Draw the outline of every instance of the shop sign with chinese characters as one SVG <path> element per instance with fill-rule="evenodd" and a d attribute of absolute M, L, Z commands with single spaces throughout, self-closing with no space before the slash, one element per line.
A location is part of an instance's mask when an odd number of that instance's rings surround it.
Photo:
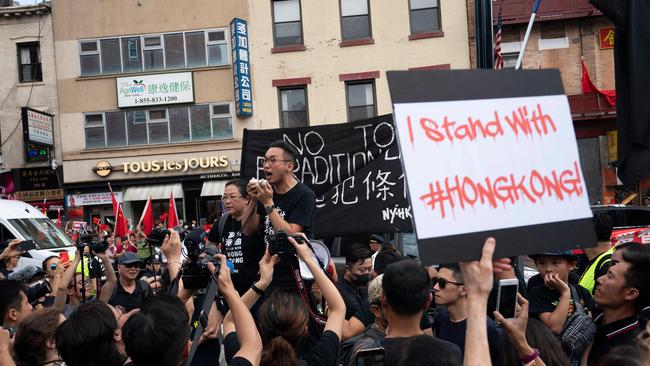
<path fill-rule="evenodd" d="M 118 100 L 118 108 L 130 107 L 185 103 L 190 103 L 194 102 L 194 96 L 193 77 L 191 72 L 182 72 L 180 73 L 175 73 L 148 75 L 142 75 L 127 77 L 121 77 L 116 79 L 117 94 Z"/>
<path fill-rule="evenodd" d="M 614 48 L 615 40 L 615 34 L 614 27 L 606 27 L 604 28 L 600 28 L 599 31 L 600 49 L 612 49 Z"/>
<path fill-rule="evenodd" d="M 253 115 L 253 106 L 249 55 L 248 34 L 247 21 L 234 17 L 230 24 L 231 41 L 232 51 L 235 102 L 236 104 L 236 113 L 238 117 L 248 117 Z"/>

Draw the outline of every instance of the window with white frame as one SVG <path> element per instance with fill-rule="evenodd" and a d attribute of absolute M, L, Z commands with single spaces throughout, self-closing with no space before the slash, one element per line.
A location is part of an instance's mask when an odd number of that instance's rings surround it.
<path fill-rule="evenodd" d="M 440 10 L 439 0 L 409 0 L 409 11 L 411 34 L 441 31 Z"/>
<path fill-rule="evenodd" d="M 277 46 L 300 45 L 304 44 L 303 43 L 301 17 L 300 0 L 272 0 L 273 21 L 274 25 L 273 31 L 274 37 L 274 45 Z"/>
<path fill-rule="evenodd" d="M 86 76 L 97 75 L 101 74 L 100 59 L 99 48 L 97 40 L 93 40 L 89 41 L 81 41 L 79 45 L 80 56 L 80 60 L 81 76 Z"/>
<path fill-rule="evenodd" d="M 212 29 L 183 32 L 175 32 L 159 34 L 105 38 L 79 41 L 79 49 L 81 76 L 112 75 L 122 73 L 138 72 L 227 65 L 229 63 L 227 35 L 225 29 Z"/>
<path fill-rule="evenodd" d="M 233 118 L 231 112 L 231 102 L 167 107 L 158 106 L 145 109 L 132 109 L 85 114 L 86 149 L 110 148 L 123 146 L 148 145 L 197 141 L 233 139 Z"/>
<path fill-rule="evenodd" d="M 369 10 L 369 0 L 340 0 L 341 16 L 341 25 L 342 39 L 344 40 L 364 38 L 371 38 L 371 32 Z"/>
<path fill-rule="evenodd" d="M 355 121 L 370 118 L 376 116 L 375 93 L 375 89 L 374 80 L 366 80 L 362 81 L 346 82 L 348 117 L 348 121 Z"/>

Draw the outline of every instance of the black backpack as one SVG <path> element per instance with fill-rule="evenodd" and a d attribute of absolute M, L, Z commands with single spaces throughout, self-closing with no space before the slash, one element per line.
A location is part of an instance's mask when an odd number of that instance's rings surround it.
<path fill-rule="evenodd" d="M 383 333 L 374 327 L 370 326 L 362 333 L 356 336 L 341 342 L 337 358 L 336 366 L 347 366 L 351 360 L 352 354 L 352 350 L 355 344 L 358 340 L 364 336 L 368 336 L 375 341 L 375 347 L 381 347 L 381 341 L 386 337 Z"/>

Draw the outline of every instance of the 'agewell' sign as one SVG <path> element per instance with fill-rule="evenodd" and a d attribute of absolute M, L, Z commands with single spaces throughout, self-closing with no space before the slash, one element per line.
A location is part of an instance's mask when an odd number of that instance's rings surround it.
<path fill-rule="evenodd" d="M 481 70 L 419 73 L 394 72 L 389 75 L 394 106 L 394 115 L 421 256 L 440 262 L 475 258 L 481 251 L 464 249 L 467 245 L 480 247 L 487 236 L 495 236 L 501 255 L 530 254 L 578 246 L 590 246 L 595 242 L 590 220 L 591 215 L 567 98 L 563 93 L 557 72 L 548 71 L 513 74 L 509 72 Z M 439 87 L 449 86 L 446 94 Z M 547 83 L 556 79 L 557 85 Z"/>

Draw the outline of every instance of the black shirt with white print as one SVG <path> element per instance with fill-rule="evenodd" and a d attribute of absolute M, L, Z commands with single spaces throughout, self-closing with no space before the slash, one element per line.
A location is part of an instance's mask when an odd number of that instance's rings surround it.
<path fill-rule="evenodd" d="M 230 215 L 226 220 L 221 238 L 221 243 L 223 243 L 223 254 L 232 262 L 234 269 L 232 276 L 232 281 L 236 290 L 241 296 L 246 292 L 257 279 L 259 270 L 259 262 L 263 256 L 265 251 L 265 244 L 259 230 L 251 235 L 244 235 L 242 232 L 242 224 Z"/>
<path fill-rule="evenodd" d="M 315 195 L 312 190 L 302 183 L 299 182 L 287 192 L 283 194 L 273 192 L 273 201 L 279 215 L 288 223 L 302 226 L 302 231 L 308 237 L 312 237 L 313 230 L 312 223 L 316 205 L 316 200 Z M 272 284 L 273 288 L 294 289 L 297 285 L 293 276 L 293 271 L 298 268 L 298 260 L 293 258 L 289 259 L 283 258 L 275 267 Z M 266 213 L 264 206 L 260 203 L 258 206 L 258 213 L 260 214 L 264 232 L 264 241 L 268 245 L 270 236 L 276 233 L 269 216 Z"/>

